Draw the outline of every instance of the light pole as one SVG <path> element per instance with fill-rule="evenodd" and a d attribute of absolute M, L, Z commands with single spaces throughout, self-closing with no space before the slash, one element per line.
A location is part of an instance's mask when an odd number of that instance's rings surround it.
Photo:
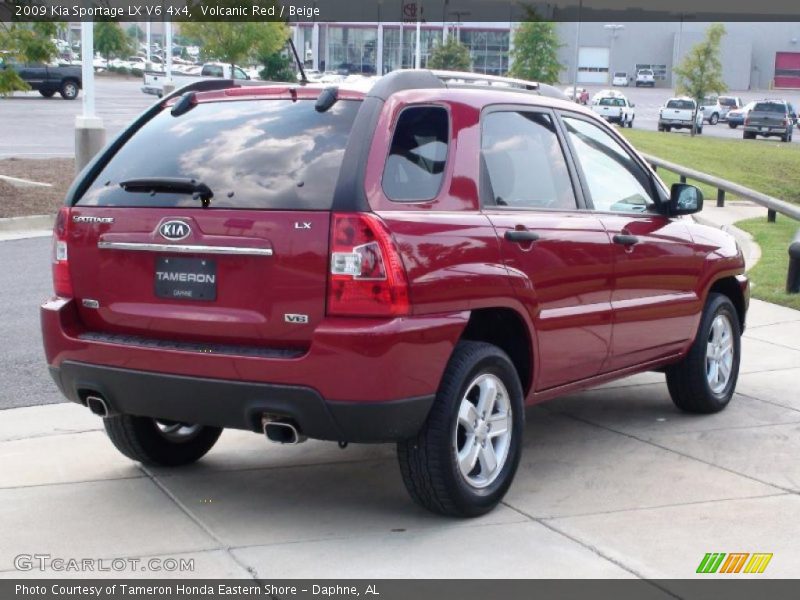
<path fill-rule="evenodd" d="M 579 54 L 580 42 L 581 26 L 582 6 L 583 0 L 579 0 L 578 15 L 576 26 L 576 36 L 574 58 L 573 88 L 573 98 L 576 98 L 576 92 L 578 80 L 579 66 Z"/>
<path fill-rule="evenodd" d="M 621 24 L 607 24 L 603 26 L 606 30 L 610 32 L 609 64 L 609 71 L 613 74 L 613 51 L 614 43 L 617 37 L 619 32 L 625 28 L 625 25 Z"/>
<path fill-rule="evenodd" d="M 77 116 L 75 120 L 75 163 L 76 173 L 82 170 L 105 144 L 105 131 L 102 120 L 96 116 L 95 107 L 94 54 L 93 29 L 95 23 L 84 20 L 81 24 L 81 48 L 83 96 L 82 101 L 82 114 Z"/>

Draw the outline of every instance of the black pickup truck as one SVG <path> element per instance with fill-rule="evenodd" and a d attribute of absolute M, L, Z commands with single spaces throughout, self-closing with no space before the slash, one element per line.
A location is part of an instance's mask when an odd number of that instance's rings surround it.
<path fill-rule="evenodd" d="M 35 64 L 18 63 L 12 59 L 0 55 L 0 69 L 14 69 L 25 82 L 34 90 L 39 91 L 42 96 L 49 98 L 58 92 L 64 99 L 73 100 L 77 97 L 82 85 L 81 68 L 77 66 L 54 66 L 41 63 Z"/>

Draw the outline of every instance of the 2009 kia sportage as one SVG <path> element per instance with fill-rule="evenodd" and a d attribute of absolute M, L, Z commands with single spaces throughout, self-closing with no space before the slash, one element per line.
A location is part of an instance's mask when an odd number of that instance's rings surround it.
<path fill-rule="evenodd" d="M 714 413 L 728 405 L 736 384 L 749 292 L 742 255 L 731 236 L 680 217 L 702 209 L 702 193 L 683 183 L 668 189 L 635 150 L 606 123 L 548 86 L 516 80 L 421 70 L 387 74 L 366 91 L 285 84 L 252 87 L 221 81 L 199 83 L 157 103 L 111 143 L 75 181 L 56 220 L 53 261 L 55 296 L 40 309 L 46 355 L 53 377 L 65 396 L 102 416 L 110 439 L 123 454 L 145 463 L 176 466 L 198 460 L 214 445 L 224 427 L 264 432 L 270 440 L 293 444 L 308 437 L 343 442 L 396 442 L 402 476 L 413 499 L 426 508 L 448 515 L 475 516 L 494 508 L 509 488 L 520 459 L 525 406 L 637 372 L 663 370 L 674 404 L 688 413 Z"/>

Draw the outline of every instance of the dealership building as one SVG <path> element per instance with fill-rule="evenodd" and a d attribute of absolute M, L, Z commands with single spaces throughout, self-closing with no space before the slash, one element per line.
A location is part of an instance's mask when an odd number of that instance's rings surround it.
<path fill-rule="evenodd" d="M 672 87 L 672 67 L 682 59 L 694 44 L 702 40 L 708 23 L 684 22 L 572 23 L 557 23 L 557 32 L 562 45 L 559 51 L 559 59 L 564 68 L 561 75 L 562 82 L 573 82 L 577 53 L 577 81 L 586 84 L 608 84 L 614 72 L 625 72 L 632 78 L 639 68 L 653 68 L 658 86 Z M 398 68 L 414 68 L 417 58 L 417 23 L 318 23 L 293 26 L 294 40 L 309 67 L 325 71 L 341 68 L 368 73 L 386 73 Z M 751 23 L 725 23 L 727 33 L 722 43 L 723 76 L 730 90 L 785 88 L 800 89 L 800 22 Z M 473 71 L 498 75 L 506 74 L 510 66 L 509 51 L 513 43 L 514 23 L 463 22 L 459 23 L 425 23 L 419 26 L 419 65 L 425 68 L 433 46 L 447 36 L 457 36 L 470 50 Z"/>

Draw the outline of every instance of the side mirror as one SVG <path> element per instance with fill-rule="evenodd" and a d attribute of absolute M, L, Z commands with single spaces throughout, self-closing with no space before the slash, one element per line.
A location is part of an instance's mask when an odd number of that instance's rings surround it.
<path fill-rule="evenodd" d="M 676 183 L 671 186 L 670 198 L 668 206 L 668 211 L 670 216 L 675 216 L 693 214 L 701 211 L 703 207 L 703 193 L 696 187 L 688 184 Z"/>

